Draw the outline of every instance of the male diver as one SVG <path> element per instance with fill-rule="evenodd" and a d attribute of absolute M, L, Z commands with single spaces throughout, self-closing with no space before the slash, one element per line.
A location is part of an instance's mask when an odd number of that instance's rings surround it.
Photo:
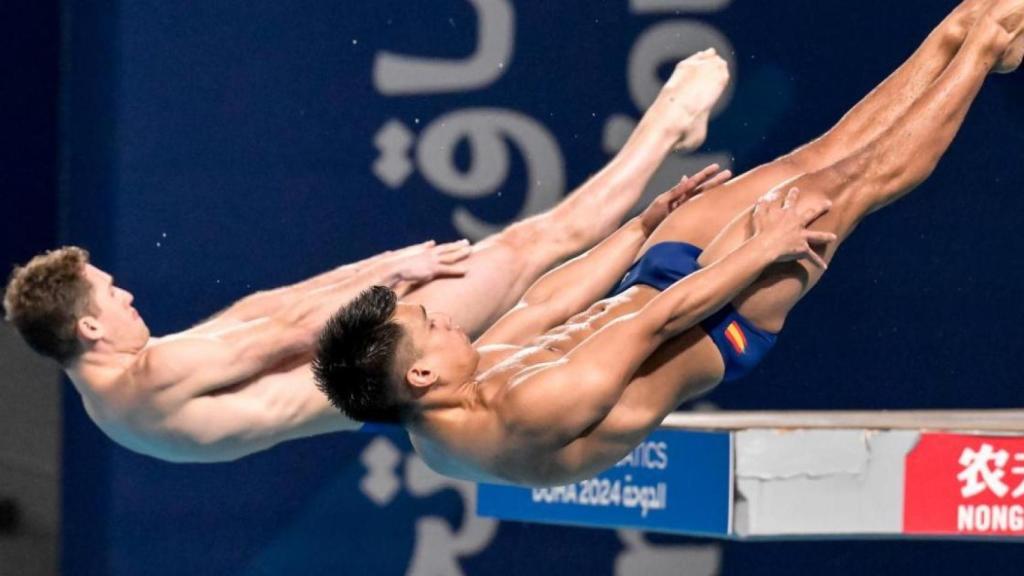
<path fill-rule="evenodd" d="M 606 167 L 550 211 L 515 224 L 471 247 L 462 243 L 416 246 L 346 266 L 294 286 L 253 294 L 192 329 L 155 339 L 132 304 L 133 295 L 116 285 L 111 275 L 90 264 L 86 251 L 69 247 L 40 256 L 14 272 L 4 294 L 7 317 L 34 349 L 58 361 L 69 376 L 93 421 L 113 440 L 134 451 L 172 462 L 209 462 L 235 459 L 287 440 L 334 431 L 357 429 L 362 425 L 338 413 L 315 387 L 309 365 L 317 335 L 332 312 L 369 286 L 384 284 L 410 302 L 449 312 L 470 333 L 480 333 L 518 301 L 527 287 L 550 267 L 580 252 L 613 232 L 640 197 L 653 173 L 673 148 L 691 150 L 703 143 L 710 111 L 729 79 L 726 63 L 710 50 L 680 62 L 622 150 Z"/>
<path fill-rule="evenodd" d="M 388 288 L 371 288 L 328 321 L 314 365 L 319 384 L 335 405 L 355 420 L 402 423 L 420 455 L 435 471 L 468 480 L 554 486 L 588 477 L 616 463 L 657 426 L 680 403 L 720 383 L 745 376 L 773 346 L 790 310 L 818 281 L 838 246 L 866 215 L 902 197 L 926 179 L 952 141 L 989 72 L 1018 68 L 1024 51 L 1024 0 L 967 0 L 941 24 L 910 59 L 821 138 L 780 159 L 671 209 L 681 199 L 675 190 L 589 252 L 545 275 L 526 292 L 521 302 L 473 343 L 449 316 L 411 302 L 398 303 Z"/>

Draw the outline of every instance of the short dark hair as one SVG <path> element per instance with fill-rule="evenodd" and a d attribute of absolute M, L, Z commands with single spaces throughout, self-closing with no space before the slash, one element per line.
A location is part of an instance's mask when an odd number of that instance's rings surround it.
<path fill-rule="evenodd" d="M 82 353 L 83 349 L 77 333 L 77 322 L 80 317 L 89 311 L 92 289 L 84 274 L 85 268 L 89 261 L 89 254 L 86 250 L 75 247 L 64 247 L 37 256 L 24 266 L 14 268 L 5 290 L 4 301 L 6 320 L 16 328 L 30 347 L 40 354 L 53 358 L 64 366 Z"/>
<path fill-rule="evenodd" d="M 395 382 L 401 378 L 398 363 L 403 351 L 404 329 L 392 319 L 397 305 L 397 296 L 393 290 L 380 286 L 375 286 L 363 292 L 331 317 L 319 338 L 318 350 L 313 363 L 313 370 L 318 388 L 325 393 L 333 405 L 351 418 L 361 422 L 400 423 L 405 421 L 411 405 Z"/>

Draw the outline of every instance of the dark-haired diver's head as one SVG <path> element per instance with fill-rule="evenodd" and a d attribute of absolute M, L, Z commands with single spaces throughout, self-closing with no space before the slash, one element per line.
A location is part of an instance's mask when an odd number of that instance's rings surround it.
<path fill-rule="evenodd" d="M 419 413 L 431 391 L 472 379 L 479 357 L 465 333 L 446 316 L 430 312 L 420 305 L 400 303 L 392 289 L 376 286 L 365 291 L 335 314 L 328 322 L 320 337 L 318 352 L 313 364 L 317 385 L 337 408 L 353 419 L 365 422 L 404 423 Z"/>

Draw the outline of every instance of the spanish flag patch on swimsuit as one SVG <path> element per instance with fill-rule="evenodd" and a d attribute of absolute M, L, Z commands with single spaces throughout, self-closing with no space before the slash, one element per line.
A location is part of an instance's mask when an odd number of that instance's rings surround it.
<path fill-rule="evenodd" d="M 747 349 L 747 339 L 740 325 L 734 319 L 728 326 L 725 331 L 726 338 L 737 354 L 744 354 Z"/>

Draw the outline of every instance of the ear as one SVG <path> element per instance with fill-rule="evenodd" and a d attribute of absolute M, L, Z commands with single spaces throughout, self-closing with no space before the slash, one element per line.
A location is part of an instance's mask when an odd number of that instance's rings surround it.
<path fill-rule="evenodd" d="M 422 390 L 431 386 L 437 381 L 438 377 L 437 372 L 418 364 L 414 364 L 408 371 L 406 375 L 406 380 L 414 387 Z"/>
<path fill-rule="evenodd" d="M 105 332 L 101 323 L 94 316 L 84 316 L 77 321 L 77 332 L 79 337 L 84 340 L 90 342 L 95 342 L 103 338 Z"/>

